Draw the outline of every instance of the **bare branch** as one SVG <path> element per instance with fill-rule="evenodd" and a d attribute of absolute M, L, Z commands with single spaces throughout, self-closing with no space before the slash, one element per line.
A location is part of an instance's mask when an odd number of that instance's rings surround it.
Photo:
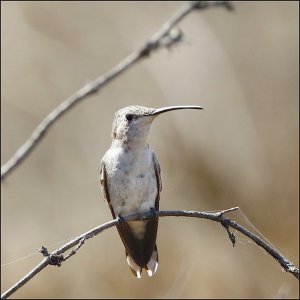
<path fill-rule="evenodd" d="M 63 102 L 50 113 L 45 118 L 35 129 L 29 138 L 1 168 L 1 180 L 3 180 L 10 172 L 21 164 L 41 140 L 52 125 L 76 104 L 90 96 L 96 93 L 108 83 L 127 70 L 139 61 L 148 56 L 153 52 L 163 47 L 169 47 L 176 43 L 180 42 L 182 38 L 182 34 L 180 31 L 172 30 L 182 19 L 194 10 L 208 8 L 212 6 L 218 6 L 223 5 L 226 9 L 232 6 L 225 1 L 192 1 L 184 4 L 170 20 L 165 23 L 158 32 L 153 35 L 140 49 L 136 50 L 106 73 L 93 81 L 87 84 Z"/>
<path fill-rule="evenodd" d="M 181 217 L 192 217 L 206 219 L 221 223 L 222 226 L 225 227 L 229 235 L 231 242 L 234 234 L 229 231 L 229 226 L 239 231 L 254 241 L 257 245 L 261 247 L 274 258 L 278 261 L 285 271 L 290 273 L 299 279 L 299 270 L 295 265 L 280 254 L 277 250 L 273 248 L 257 236 L 231 219 L 225 217 L 224 214 L 239 209 L 238 207 L 232 208 L 215 213 L 209 212 L 187 211 L 156 211 L 156 217 L 168 217 L 172 216 Z M 117 219 L 102 224 L 79 236 L 49 254 L 46 248 L 44 246 L 41 251 L 45 257 L 43 261 L 39 264 L 19 281 L 0 296 L 4 300 L 15 292 L 36 275 L 49 264 L 60 266 L 62 262 L 69 258 L 70 256 L 74 255 L 79 248 L 89 239 L 97 235 L 103 231 L 109 228 L 117 225 L 121 220 Z M 147 220 L 153 218 L 152 212 L 130 215 L 123 218 L 122 221 Z M 62 257 L 62 253 L 77 245 L 65 258 Z"/>

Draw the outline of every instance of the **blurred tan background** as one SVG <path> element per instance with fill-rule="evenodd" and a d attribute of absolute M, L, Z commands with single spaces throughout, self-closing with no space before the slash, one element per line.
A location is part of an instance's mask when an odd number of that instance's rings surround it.
<path fill-rule="evenodd" d="M 180 104 L 196 104 L 205 106 L 205 111 L 181 111 L 165 114 L 155 121 L 150 138 L 150 145 L 156 152 L 162 168 L 163 189 L 160 209 L 216 210 L 239 206 L 260 232 L 287 257 L 299 266 L 298 195 L 299 165 L 298 108 L 299 3 L 295 2 L 243 2 L 234 3 L 236 10 L 231 13 L 220 8 L 194 12 L 181 22 L 179 26 L 185 34 L 185 41 L 170 51 L 163 49 L 137 65 L 95 95 L 75 107 L 56 123 L 28 159 L 1 184 L 2 203 L 1 208 L 1 265 L 33 253 L 41 244 L 55 250 L 58 242 L 71 238 L 111 219 L 110 211 L 103 200 L 98 180 L 100 160 L 111 143 L 110 133 L 115 111 L 122 107 L 135 104 L 152 107 Z M 104 73 L 146 40 L 184 3 L 180 2 L 6 2 L 1 2 L 1 161 L 5 163 L 49 112 L 88 81 Z M 278 263 L 248 240 L 239 235 L 236 247 L 232 247 L 224 229 L 217 224 L 204 220 L 180 218 L 162 218 L 159 223 L 158 244 L 160 264 L 157 274 L 152 278 L 134 279 L 127 265 L 123 246 L 114 227 L 84 244 L 78 253 L 59 268 L 49 266 L 16 293 L 13 298 L 244 298 L 288 298 L 299 297 L 298 282 L 292 275 L 284 273 Z M 1 268 L 1 288 L 3 292 L 35 266 L 42 258 L 38 254 Z M 240 213 L 232 215 L 243 221 Z"/>

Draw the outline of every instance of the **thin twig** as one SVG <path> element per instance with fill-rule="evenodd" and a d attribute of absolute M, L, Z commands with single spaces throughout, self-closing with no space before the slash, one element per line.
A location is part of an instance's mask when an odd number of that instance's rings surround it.
<path fill-rule="evenodd" d="M 192 217 L 206 219 L 221 223 L 228 231 L 229 226 L 239 231 L 254 241 L 257 245 L 261 247 L 275 259 L 278 261 L 285 271 L 290 273 L 299 279 L 299 269 L 291 262 L 284 257 L 275 249 L 270 245 L 269 245 L 260 238 L 252 233 L 248 230 L 230 219 L 225 217 L 224 214 L 239 209 L 238 207 L 232 208 L 215 213 L 209 212 L 187 211 L 158 211 L 156 214 L 157 217 L 168 217 L 172 216 L 181 217 Z M 36 275 L 49 264 L 53 264 L 53 261 L 58 260 L 57 266 L 60 266 L 61 262 L 66 259 L 59 259 L 64 252 L 79 244 L 74 250 L 73 254 L 68 254 L 67 258 L 76 253 L 77 250 L 89 239 L 97 235 L 103 231 L 118 224 L 121 221 L 118 219 L 113 220 L 98 226 L 83 234 L 75 238 L 66 244 L 57 249 L 50 254 L 44 246 L 43 251 L 47 254 L 43 261 L 39 264 L 19 281 L 9 289 L 1 295 L 1 298 L 5 299 L 15 292 Z M 130 215 L 123 218 L 125 222 L 137 220 L 147 220 L 153 218 L 152 212 Z"/>
<path fill-rule="evenodd" d="M 277 260 L 284 269 L 285 271 L 290 273 L 296 277 L 299 281 L 299 268 L 298 268 L 291 262 L 286 258 L 270 245 L 268 244 L 260 238 L 245 228 L 240 225 L 236 222 L 231 220 L 228 220 L 228 225 L 233 228 L 239 231 L 248 237 L 252 240 L 259 246 L 261 247 L 268 253 L 276 260 Z"/>
<path fill-rule="evenodd" d="M 169 47 L 173 44 L 180 42 L 182 35 L 181 31 L 171 31 L 182 19 L 194 10 L 208 8 L 214 6 L 218 6 L 222 5 L 229 10 L 232 6 L 226 1 L 191 1 L 184 4 L 170 20 L 165 23 L 158 32 L 157 32 L 141 47 L 137 50 L 133 52 L 110 70 L 106 73 L 93 81 L 87 84 L 63 102 L 50 113 L 45 118 L 35 129 L 29 138 L 1 168 L 1 181 L 14 169 L 21 164 L 41 140 L 52 125 L 76 104 L 90 96 L 96 93 L 107 84 L 139 61 L 148 56 L 153 52 L 163 47 Z"/>
<path fill-rule="evenodd" d="M 81 247 L 84 244 L 86 237 L 83 237 L 74 249 L 72 249 L 72 251 L 65 257 L 64 257 L 63 261 L 66 261 L 68 259 L 72 256 L 76 254 L 77 252 Z"/>

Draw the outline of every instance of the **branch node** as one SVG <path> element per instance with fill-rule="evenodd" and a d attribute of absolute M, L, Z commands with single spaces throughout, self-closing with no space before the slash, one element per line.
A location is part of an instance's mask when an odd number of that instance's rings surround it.
<path fill-rule="evenodd" d="M 159 42 L 159 46 L 162 47 L 166 47 L 168 50 L 173 46 L 183 41 L 184 36 L 183 31 L 179 28 L 173 28 L 164 36 L 163 36 Z"/>
<path fill-rule="evenodd" d="M 42 248 L 37 250 L 44 256 L 44 257 L 49 259 L 49 264 L 51 265 L 55 265 L 59 267 L 61 266 L 61 262 L 64 261 L 64 258 L 62 254 L 61 255 L 49 254 L 48 249 L 46 247 L 42 246 L 40 247 Z"/>
<path fill-rule="evenodd" d="M 296 275 L 297 278 L 299 278 L 299 269 L 295 267 L 296 266 L 292 263 L 291 262 L 287 262 L 287 268 L 285 268 L 283 269 L 287 272 L 289 272 Z"/>
<path fill-rule="evenodd" d="M 85 236 L 85 240 L 92 238 L 94 235 L 95 234 L 88 234 Z"/>
<path fill-rule="evenodd" d="M 157 42 L 149 41 L 141 48 L 140 53 L 140 55 L 138 55 L 142 58 L 147 57 L 149 57 L 151 53 L 154 49 L 158 48 L 158 44 Z"/>
<path fill-rule="evenodd" d="M 50 265 L 54 265 L 60 267 L 62 262 L 64 261 L 64 258 L 62 254 L 60 255 L 52 255 L 54 254 L 50 255 L 49 262 Z"/>

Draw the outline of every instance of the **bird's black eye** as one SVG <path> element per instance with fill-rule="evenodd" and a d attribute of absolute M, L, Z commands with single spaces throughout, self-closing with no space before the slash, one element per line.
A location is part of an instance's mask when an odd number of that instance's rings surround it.
<path fill-rule="evenodd" d="M 130 122 L 131 121 L 135 119 L 136 119 L 137 116 L 133 114 L 127 114 L 126 116 L 126 120 Z"/>

